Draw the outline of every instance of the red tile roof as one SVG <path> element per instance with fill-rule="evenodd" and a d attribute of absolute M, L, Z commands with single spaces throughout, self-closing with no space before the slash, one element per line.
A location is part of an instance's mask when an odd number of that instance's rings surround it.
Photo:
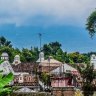
<path fill-rule="evenodd" d="M 37 65 L 38 64 L 31 62 L 33 63 L 21 63 L 17 65 L 12 65 L 12 67 L 15 72 L 26 72 L 30 73 L 33 72 Z"/>

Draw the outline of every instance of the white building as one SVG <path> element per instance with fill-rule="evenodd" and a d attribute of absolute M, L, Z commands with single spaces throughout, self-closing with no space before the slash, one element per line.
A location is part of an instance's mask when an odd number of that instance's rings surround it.
<path fill-rule="evenodd" d="M 14 72 L 14 71 L 11 64 L 10 64 L 8 60 L 9 58 L 8 54 L 4 52 L 4 54 L 3 52 L 1 56 L 1 60 L 5 60 L 4 61 L 1 65 L 0 63 L 0 71 L 2 71 L 2 74 L 6 74 L 5 75 L 11 72 L 14 74 L 12 75 L 17 75 L 24 74 L 22 75 L 26 74 L 30 74 L 26 72 Z M 14 58 L 14 64 L 17 64 L 21 63 L 20 58 L 19 54 L 18 56 L 17 54 Z"/>
<path fill-rule="evenodd" d="M 39 59 L 35 62 L 38 62 L 39 63 L 44 61 L 45 60 L 44 57 L 44 53 L 42 52 L 39 53 Z"/>
<path fill-rule="evenodd" d="M 17 54 L 14 58 L 13 64 L 16 65 L 21 63 L 20 58 L 19 54 L 18 56 Z"/>
<path fill-rule="evenodd" d="M 90 64 L 93 64 L 94 65 L 94 69 L 96 69 L 96 55 L 92 54 L 91 57 Z"/>
<path fill-rule="evenodd" d="M 7 53 L 5 52 L 4 51 L 1 55 L 1 60 L 8 61 L 9 59 L 9 57 Z"/>
<path fill-rule="evenodd" d="M 13 68 L 12 67 L 8 61 L 4 61 L 1 65 L 0 63 L 0 71 L 3 71 L 2 74 L 7 74 L 11 72 L 14 74 Z"/>

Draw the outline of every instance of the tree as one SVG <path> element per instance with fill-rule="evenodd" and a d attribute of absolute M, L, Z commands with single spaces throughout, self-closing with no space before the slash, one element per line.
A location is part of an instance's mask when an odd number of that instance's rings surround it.
<path fill-rule="evenodd" d="M 45 57 L 47 57 L 51 55 L 52 54 L 51 50 L 51 46 L 50 48 L 49 44 L 44 44 L 43 48 L 44 54 L 45 52 Z"/>
<path fill-rule="evenodd" d="M 27 49 L 23 48 L 22 51 L 22 55 L 24 56 L 25 60 L 25 62 L 28 62 L 26 61 L 31 62 L 32 56 L 31 52 Z"/>
<path fill-rule="evenodd" d="M 89 60 L 90 54 L 92 53 L 85 54 L 81 54 L 77 52 L 71 53 L 64 52 L 61 47 L 61 44 L 60 43 L 56 41 L 57 42 L 51 42 L 48 44 L 44 44 L 42 51 L 44 52 L 45 58 L 46 59 L 50 56 L 54 57 L 53 58 L 58 60 L 59 61 L 72 64 L 77 63 L 85 63 L 83 62 L 87 63 Z M 35 62 L 39 57 L 39 51 L 38 47 L 34 47 L 32 48 L 31 46 L 31 49 L 25 48 L 24 47 L 21 51 L 20 49 L 11 47 L 12 45 L 11 46 L 11 41 L 9 41 L 4 37 L 0 37 L 0 55 L 4 52 L 8 53 L 9 57 L 9 61 L 12 63 L 14 59 L 15 54 L 16 55 L 20 55 L 21 62 Z M 95 53 L 96 55 L 96 52 Z"/>
<path fill-rule="evenodd" d="M 60 43 L 56 41 L 57 42 L 52 42 L 48 44 L 44 44 L 43 48 L 44 54 L 45 52 L 45 57 L 51 56 L 50 55 L 54 57 L 57 53 L 59 49 L 60 50 L 63 50 L 61 48 L 61 44 Z"/>
<path fill-rule="evenodd" d="M 50 87 L 50 81 L 51 83 L 50 78 L 51 77 L 47 74 L 43 72 L 41 75 L 41 79 L 45 86 L 46 84 L 48 88 L 49 85 Z"/>
<path fill-rule="evenodd" d="M 88 18 L 87 21 L 86 27 L 89 32 L 90 36 L 93 37 L 96 32 L 96 10 L 92 12 Z"/>
<path fill-rule="evenodd" d="M 68 54 L 70 58 L 70 61 L 74 63 L 88 63 L 88 57 L 83 54 L 81 54 L 78 52 L 73 52 L 75 53 L 70 53 Z"/>
<path fill-rule="evenodd" d="M 11 42 L 12 41 L 8 41 L 5 37 L 1 36 L 0 39 L 0 46 L 5 46 L 12 47 Z"/>
<path fill-rule="evenodd" d="M 39 57 L 39 51 L 38 47 L 33 47 L 35 48 L 31 48 L 31 50 L 28 50 L 31 52 L 32 56 L 32 60 L 33 62 L 37 61 L 37 60 Z"/>
<path fill-rule="evenodd" d="M 54 55 L 54 58 L 59 61 L 63 63 L 67 61 L 66 60 L 67 55 L 65 51 L 64 53 L 62 49 L 58 49 L 56 53 L 56 55 Z"/>
<path fill-rule="evenodd" d="M 61 49 L 61 44 L 60 43 L 56 41 L 57 42 L 53 42 L 49 43 L 49 45 L 51 48 L 51 52 L 53 55 L 57 55 L 56 54 L 59 49 Z"/>
<path fill-rule="evenodd" d="M 78 70 L 80 74 L 82 79 L 82 84 L 83 82 L 82 87 L 82 88 L 84 95 L 85 96 L 93 96 L 94 90 L 95 92 L 94 87 L 93 80 L 95 79 L 96 75 L 94 70 L 94 66 L 89 64 L 87 64 L 86 67 L 82 68 L 78 66 L 77 67 Z"/>

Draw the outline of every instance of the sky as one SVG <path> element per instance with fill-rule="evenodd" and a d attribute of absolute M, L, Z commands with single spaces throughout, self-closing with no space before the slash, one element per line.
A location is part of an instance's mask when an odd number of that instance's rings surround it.
<path fill-rule="evenodd" d="M 71 52 L 77 52 L 75 51 L 86 53 L 84 52 L 96 51 L 96 35 L 92 40 L 90 37 L 87 30 L 86 29 L 86 22 L 89 15 L 95 10 L 96 6 L 96 0 L 0 0 L 0 36 L 4 36 L 5 37 L 12 42 L 13 46 L 13 47 L 22 49 L 23 48 L 29 48 L 32 46 L 39 47 L 39 38 L 38 33 L 42 33 L 42 46 L 46 43 L 58 41 L 59 42 L 62 44 L 62 48 L 64 51 Z"/>

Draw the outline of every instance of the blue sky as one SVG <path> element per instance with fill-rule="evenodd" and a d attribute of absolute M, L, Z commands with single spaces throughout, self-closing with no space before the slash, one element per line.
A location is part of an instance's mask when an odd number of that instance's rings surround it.
<path fill-rule="evenodd" d="M 84 52 L 96 51 L 96 37 L 95 35 L 93 39 L 91 39 L 85 27 L 86 21 L 86 20 L 92 11 L 94 11 L 96 7 L 96 3 L 95 0 L 51 0 L 6 0 L 0 0 L 0 36 L 4 36 L 9 40 L 11 40 L 14 47 L 23 48 L 23 47 L 28 48 L 29 48 L 32 46 L 39 46 L 39 41 L 38 34 L 39 32 L 43 34 L 42 37 L 42 44 L 51 42 L 58 41 L 62 44 L 62 47 L 64 51 L 73 52 L 75 51 Z"/>

